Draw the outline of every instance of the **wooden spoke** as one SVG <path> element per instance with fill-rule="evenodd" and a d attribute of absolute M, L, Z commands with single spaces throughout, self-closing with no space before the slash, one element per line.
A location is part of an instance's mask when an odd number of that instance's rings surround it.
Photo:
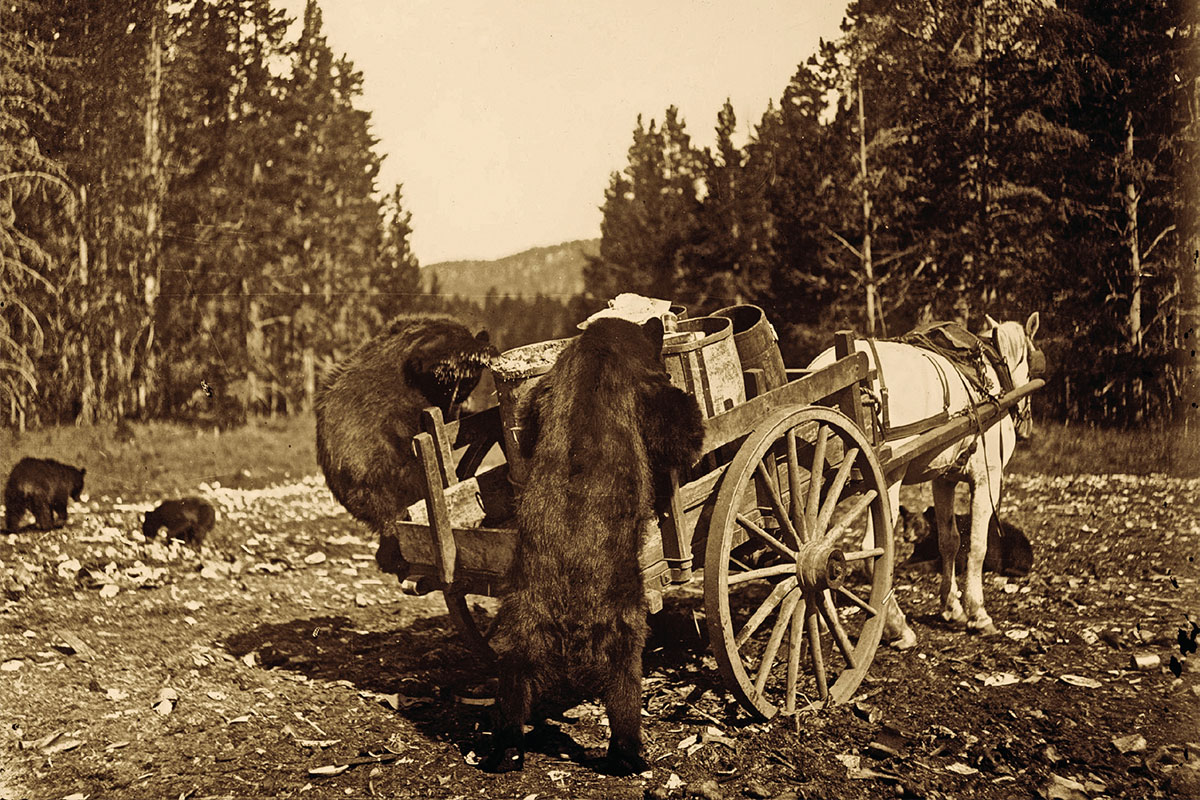
<path fill-rule="evenodd" d="M 790 516 L 785 509 L 775 481 L 769 474 L 769 471 L 761 460 L 756 467 L 756 471 L 767 490 L 770 506 L 776 519 L 787 534 L 789 539 L 797 548 L 800 541 L 791 520 Z"/>
<path fill-rule="evenodd" d="M 793 430 L 787 433 L 787 467 L 789 482 L 790 518 L 794 527 L 800 538 L 800 542 L 807 541 L 806 523 L 801 495 L 801 478 L 796 440 L 797 432 Z"/>
<path fill-rule="evenodd" d="M 821 645 L 816 602 L 807 603 L 808 614 L 806 622 L 809 644 L 809 651 L 817 686 L 817 693 L 820 699 L 825 699 L 828 695 L 828 679 L 825 667 L 823 653 Z"/>
<path fill-rule="evenodd" d="M 789 713 L 794 713 L 796 709 L 796 701 L 797 687 L 800 671 L 800 665 L 805 640 L 803 634 L 803 622 L 807 612 L 807 602 L 801 598 L 802 607 L 792 614 L 788 639 L 788 659 L 786 680 L 785 711 Z"/>
<path fill-rule="evenodd" d="M 744 515 L 739 513 L 736 517 L 736 521 L 749 533 L 755 536 L 782 555 L 795 561 L 797 553 L 772 536 L 754 522 Z"/>
<path fill-rule="evenodd" d="M 883 548 L 871 548 L 873 549 L 845 552 L 843 555 L 844 560 L 848 562 L 853 561 L 871 558 L 876 558 L 882 556 L 885 552 Z"/>
<path fill-rule="evenodd" d="M 857 666 L 853 650 L 853 646 L 846 632 L 829 591 L 823 591 L 821 595 L 821 602 L 819 606 L 819 610 L 825 619 L 844 658 L 849 668 L 853 669 Z"/>
<path fill-rule="evenodd" d="M 789 593 L 783 604 L 780 614 L 776 621 L 760 662 L 754 685 L 756 693 L 761 694 L 765 686 L 784 636 L 790 625 L 791 619 L 802 596 L 801 592 L 798 588 Z"/>
<path fill-rule="evenodd" d="M 854 462 L 860 452 L 859 448 L 855 447 L 847 450 L 833 481 L 830 485 L 825 499 L 812 530 L 817 533 L 827 528 L 841 496 L 842 492 L 849 478 L 854 466 Z"/>
<path fill-rule="evenodd" d="M 868 604 L 843 586 L 837 588 L 839 594 L 870 615 L 875 616 L 881 613 L 877 609 Z"/>
<path fill-rule="evenodd" d="M 739 649 L 754 634 L 762 623 L 796 585 L 797 581 L 794 577 L 778 584 L 743 626 L 734 639 Z"/>
<path fill-rule="evenodd" d="M 766 719 L 781 711 L 849 700 L 866 675 L 882 636 L 884 603 L 891 590 L 893 551 L 886 481 L 872 444 L 847 416 L 824 406 L 783 407 L 755 423 L 722 473 L 705 540 L 704 577 L 705 611 L 713 653 L 726 684 L 743 708 Z M 856 563 L 869 565 L 866 576 L 869 587 L 837 585 L 835 590 L 802 587 L 796 570 L 799 559 L 816 559 L 827 544 Z M 845 546 L 863 526 L 868 521 L 869 544 Z"/>
<path fill-rule="evenodd" d="M 829 431 L 829 425 L 820 425 L 818 429 L 817 438 L 815 443 L 812 466 L 810 472 L 810 483 L 805 514 L 805 526 L 810 536 L 815 534 L 819 509 Z"/>
<path fill-rule="evenodd" d="M 849 527 L 859 520 L 870 508 L 879 493 L 872 488 L 851 502 L 844 513 L 840 516 L 838 522 L 829 528 L 823 539 L 828 543 L 836 542 L 846 531 Z"/>
<path fill-rule="evenodd" d="M 796 567 L 794 563 L 784 563 L 755 569 L 751 569 L 730 575 L 727 583 L 731 586 L 754 580 L 795 573 Z"/>
<path fill-rule="evenodd" d="M 742 571 L 735 574 L 740 575 L 753 571 L 753 568 L 738 559 L 731 556 L 729 560 L 730 564 L 740 567 Z M 733 577 L 731 574 L 731 581 Z"/>

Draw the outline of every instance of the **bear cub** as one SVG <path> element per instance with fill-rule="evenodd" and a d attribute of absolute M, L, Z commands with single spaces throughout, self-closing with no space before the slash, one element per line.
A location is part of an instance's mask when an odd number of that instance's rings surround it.
<path fill-rule="evenodd" d="M 492 749 L 481 766 L 492 773 L 519 770 L 524 764 L 523 727 L 539 697 L 602 696 L 610 723 L 607 772 L 632 775 L 648 768 L 641 752 L 641 679 L 648 610 L 638 555 L 647 526 L 667 505 L 671 471 L 688 467 L 699 457 L 705 430 L 696 400 L 671 384 L 661 358 L 663 326 L 657 318 L 641 326 L 619 319 L 596 320 L 561 353 L 553 367 L 526 396 L 517 412 L 521 422 L 520 447 L 529 461 L 528 480 L 518 500 L 516 552 L 493 635 L 499 676 Z"/>
<path fill-rule="evenodd" d="M 164 501 L 153 510 L 144 514 L 143 535 L 148 539 L 156 537 L 159 531 L 165 528 L 167 538 L 176 539 L 199 546 L 214 526 L 216 517 L 214 507 L 202 498 L 196 496 Z"/>
<path fill-rule="evenodd" d="M 85 469 L 75 467 L 50 459 L 23 457 L 11 470 L 5 488 L 4 495 L 6 511 L 5 531 L 16 532 L 26 510 L 32 512 L 36 529 L 46 531 L 61 527 L 67 523 L 68 498 L 79 500 L 83 491 Z"/>
<path fill-rule="evenodd" d="M 985 572 L 993 572 L 1010 577 L 1023 577 L 1030 572 L 1034 559 L 1032 546 L 1024 531 L 1010 523 L 1002 521 L 993 515 L 989 523 L 987 547 L 983 568 Z M 914 541 L 914 552 L 900 565 L 940 573 L 942 562 L 939 546 L 935 508 L 930 507 L 920 514 L 901 505 L 897 529 L 898 534 L 902 525 L 908 537 Z M 964 574 L 970 537 L 970 515 L 955 515 L 955 523 L 960 535 L 960 545 L 955 561 L 957 574 Z"/>

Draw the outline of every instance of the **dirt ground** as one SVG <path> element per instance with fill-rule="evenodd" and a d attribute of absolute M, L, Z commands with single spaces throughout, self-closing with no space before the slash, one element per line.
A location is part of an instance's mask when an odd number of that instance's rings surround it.
<path fill-rule="evenodd" d="M 69 526 L 58 532 L 0 536 L 0 770 L 0 799 L 274 797 L 520 798 L 616 797 L 793 798 L 1200 798 L 1200 656 L 1196 651 L 1200 604 L 1200 480 L 1157 476 L 1013 474 L 1000 511 L 1029 534 L 1035 549 L 1034 572 L 1021 579 L 987 578 L 987 599 L 1002 636 L 978 639 L 939 624 L 935 576 L 898 571 L 896 589 L 920 636 L 918 647 L 902 653 L 881 648 L 854 701 L 832 709 L 756 723 L 730 701 L 704 640 L 700 584 L 674 592 L 653 622 L 644 690 L 646 748 L 652 775 L 611 779 L 595 769 L 607 736 L 600 705 L 583 704 L 539 735 L 523 772 L 493 777 L 474 766 L 486 746 L 488 673 L 457 639 L 440 596 L 410 597 L 374 564 L 374 542 L 338 507 L 317 477 L 272 486 L 196 487 L 218 507 L 218 528 L 202 549 L 143 541 L 139 531 L 147 496 L 96 496 L 72 507 Z"/>

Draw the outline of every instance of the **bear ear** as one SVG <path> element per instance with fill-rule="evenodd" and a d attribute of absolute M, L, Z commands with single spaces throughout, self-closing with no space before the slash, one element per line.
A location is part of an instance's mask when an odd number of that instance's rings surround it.
<path fill-rule="evenodd" d="M 480 343 L 486 345 L 490 345 L 490 338 L 489 334 L 487 330 L 480 330 L 475 336 L 475 340 Z"/>
<path fill-rule="evenodd" d="M 80 468 L 79 471 L 80 477 L 83 477 L 86 473 L 86 468 Z"/>
<path fill-rule="evenodd" d="M 661 318 L 657 317 L 652 317 L 640 326 L 650 342 L 656 353 L 661 352 L 664 335 L 664 327 Z"/>

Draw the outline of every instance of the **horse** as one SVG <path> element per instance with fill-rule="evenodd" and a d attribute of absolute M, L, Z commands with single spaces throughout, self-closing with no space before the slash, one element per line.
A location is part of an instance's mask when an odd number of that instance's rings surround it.
<path fill-rule="evenodd" d="M 991 636 L 999 632 L 984 605 L 982 573 L 989 525 L 1000 498 L 1003 471 L 1018 441 L 1033 435 L 1029 396 L 1023 397 L 1009 414 L 990 427 L 911 460 L 901 470 L 888 475 L 889 508 L 898 509 L 901 484 L 932 484 L 940 551 L 943 555 L 940 594 L 942 619 L 973 632 Z M 977 402 L 1002 395 L 1000 374 L 983 358 L 987 397 L 943 355 L 914 345 L 888 340 L 856 340 L 856 350 L 867 353 L 872 369 L 871 390 L 880 404 L 879 415 L 885 420 L 884 441 L 898 447 L 918 436 L 923 422 L 971 412 Z M 1044 366 L 1044 357 L 1032 342 L 1039 326 L 1039 313 L 1034 311 L 1023 324 L 1014 321 L 998 322 L 988 315 L 980 337 L 993 343 L 1011 377 L 1011 386 L 1020 387 Z M 962 480 L 969 484 L 971 497 L 969 549 L 966 562 L 965 593 L 958 588 L 954 555 L 959 551 L 960 537 L 954 518 L 955 489 Z M 916 636 L 893 596 L 888 605 L 883 637 L 895 648 L 906 649 L 916 644 Z M 819 354 L 807 367 L 816 370 L 836 360 L 832 348 Z M 872 526 L 867 526 L 867 540 L 873 539 Z"/>

